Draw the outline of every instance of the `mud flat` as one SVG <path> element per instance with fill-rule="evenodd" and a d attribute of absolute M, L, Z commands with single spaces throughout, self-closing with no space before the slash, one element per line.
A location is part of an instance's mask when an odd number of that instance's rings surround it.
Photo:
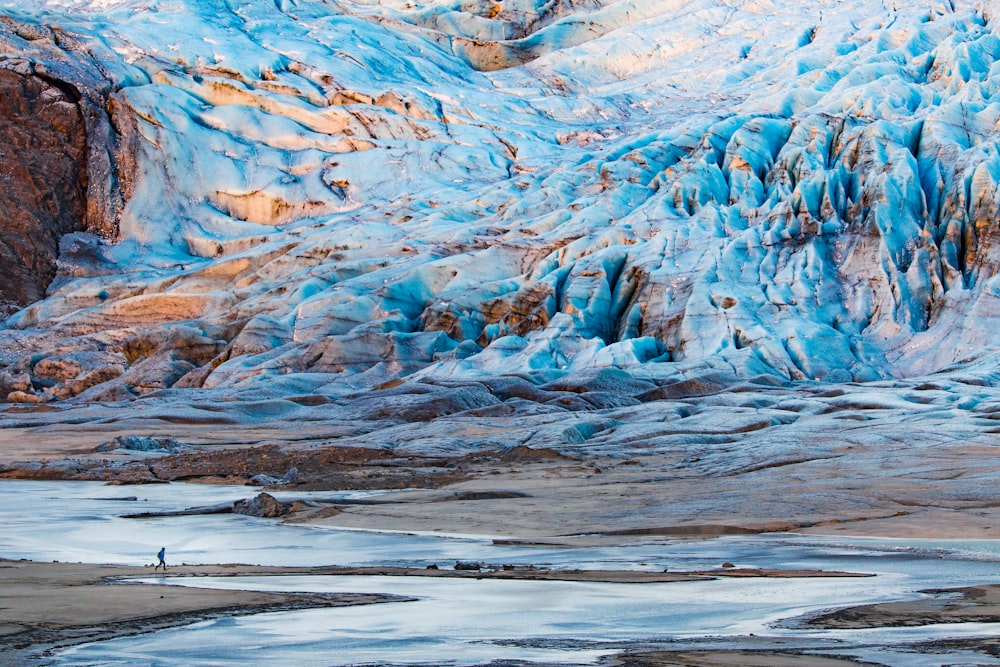
<path fill-rule="evenodd" d="M 134 580 L 149 577 L 153 571 L 148 567 L 71 563 L 0 560 L 0 571 L 4 584 L 0 589 L 0 660 L 7 664 L 43 664 L 46 654 L 74 645 L 148 633 L 212 618 L 294 610 L 407 601 L 413 598 L 383 594 L 317 593 L 274 593 L 152 584 Z M 667 573 L 631 571 L 553 570 L 532 567 L 510 568 L 461 564 L 455 569 L 383 567 L 274 567 L 243 565 L 208 565 L 171 567 L 167 573 L 155 572 L 166 583 L 180 583 L 193 577 L 217 577 L 311 575 L 435 577 L 625 583 L 653 583 L 701 581 L 718 576 L 793 577 L 865 576 L 850 573 L 768 570 L 731 570 Z"/>
<path fill-rule="evenodd" d="M 1000 584 L 957 588 L 920 591 L 927 596 L 921 599 L 848 607 L 784 623 L 784 627 L 805 628 L 871 630 L 883 628 L 915 627 L 959 623 L 1000 623 Z M 822 667 L 836 667 L 848 665 L 881 665 L 885 663 L 868 661 L 847 656 L 823 655 L 801 649 L 782 651 L 767 646 L 769 639 L 738 638 L 739 648 L 718 648 L 699 650 L 653 650 L 638 652 L 628 651 L 602 662 L 605 667 L 781 667 L 785 666 Z M 918 655 L 936 655 L 947 651 L 962 650 L 973 652 L 988 660 L 987 656 L 995 656 L 1000 645 L 1000 637 L 983 637 L 971 639 L 945 639 L 911 643 L 907 648 L 912 660 Z M 759 643 L 766 645 L 759 649 L 746 648 L 746 644 Z M 995 664 L 990 661 L 976 664 Z M 819 649 L 830 654 L 830 649 Z"/>
<path fill-rule="evenodd" d="M 328 405 L 302 405 L 291 400 L 252 403 L 209 401 L 188 406 L 153 398 L 125 406 L 84 405 L 13 407 L 0 410 L 0 477 L 42 480 L 89 480 L 123 484 L 183 481 L 245 485 L 260 475 L 280 481 L 296 470 L 295 481 L 266 487 L 290 492 L 359 489 L 401 490 L 390 502 L 333 504 L 332 510 L 300 514 L 297 519 L 348 528 L 485 534 L 540 541 L 588 534 L 610 542 L 652 535 L 683 537 L 794 531 L 826 534 L 908 538 L 1000 539 L 1000 506 L 990 488 L 999 471 L 988 412 L 955 419 L 947 410 L 916 414 L 926 404 L 909 402 L 903 411 L 892 388 L 844 387 L 859 396 L 783 390 L 721 393 L 710 402 L 704 397 L 644 404 L 641 411 L 613 410 L 504 417 L 468 413 L 415 422 L 349 419 Z M 99 450 L 114 438 L 133 436 L 176 442 L 179 446 L 158 451 Z M 760 427 L 770 411 L 732 406 L 750 401 L 789 407 L 813 402 L 816 415 L 776 414 L 771 421 L 788 425 Z M 577 442 L 598 423 L 619 424 Z"/>
<path fill-rule="evenodd" d="M 932 596 L 919 600 L 867 605 L 838 610 L 809 618 L 800 624 L 804 627 L 811 627 L 831 629 L 853 629 L 887 627 L 908 627 L 947 623 L 995 623 L 1000 621 L 1000 586 L 984 585 L 959 588 L 926 590 L 921 592 Z"/>
<path fill-rule="evenodd" d="M 212 618 L 312 608 L 368 604 L 407 599 L 400 597 L 374 594 L 266 593 L 247 591 L 226 591 L 132 583 L 124 586 L 126 578 L 151 574 L 148 567 L 1 560 L 0 570 L 0 662 L 12 665 L 42 664 L 45 654 L 71 645 L 141 634 Z M 243 573 L 278 573 L 282 569 L 244 566 L 170 568 L 171 576 Z"/>
<path fill-rule="evenodd" d="M 794 464 L 718 475 L 690 474 L 687 460 L 660 454 L 625 457 L 561 452 L 551 449 L 525 446 L 445 455 L 328 444 L 319 446 L 273 440 L 270 433 L 255 444 L 240 442 L 263 435 L 252 430 L 228 432 L 229 442 L 197 442 L 204 429 L 186 424 L 169 430 L 190 443 L 173 452 L 94 452 L 61 426 L 29 429 L 0 431 L 4 447 L 0 462 L 0 479 L 102 481 L 118 485 L 188 482 L 248 485 L 263 476 L 265 488 L 291 492 L 334 490 L 394 490 L 391 500 L 318 502 L 297 507 L 288 520 L 349 528 L 501 535 L 524 541 L 593 542 L 615 543 L 654 536 L 693 538 L 783 532 L 910 538 L 997 539 L 1000 535 L 1000 509 L 978 499 L 939 501 L 937 489 L 909 485 L 902 500 L 889 494 L 897 479 L 852 494 L 850 475 L 844 472 L 844 463 Z M 769 493 L 771 488 L 784 488 L 785 494 Z M 295 481 L 281 482 L 293 470 Z M 968 483 L 983 475 L 978 470 Z"/>
<path fill-rule="evenodd" d="M 344 509 L 315 523 L 222 514 L 191 514 L 172 511 L 193 504 L 225 503 L 257 492 L 249 487 L 178 483 L 122 487 L 93 482 L 5 481 L 0 487 L 8 533 L 0 545 L 9 558 L 34 559 L 0 561 L 0 662 L 28 665 L 128 664 L 145 656 L 176 666 L 196 658 L 237 664 L 320 658 L 335 647 L 346 665 L 436 661 L 478 666 L 499 658 L 555 664 L 663 665 L 682 664 L 807 664 L 908 664 L 876 653 L 913 650 L 959 658 L 989 659 L 991 624 L 1000 621 L 996 607 L 997 581 L 992 541 L 936 543 L 816 536 L 751 534 L 734 523 L 681 536 L 667 526 L 535 538 L 347 529 L 322 524 L 358 509 L 453 507 L 487 514 L 479 525 L 497 527 L 488 515 L 499 510 L 515 516 L 529 496 L 448 487 L 377 494 L 273 491 L 277 498 Z M 170 571 L 156 573 L 149 564 L 158 545 L 166 545 Z M 874 649 L 864 628 L 877 628 L 885 648 Z M 148 509 L 144 520 L 124 517 Z"/>
<path fill-rule="evenodd" d="M 734 650 L 657 651 L 617 656 L 604 664 L 608 667 L 832 667 L 865 666 L 877 667 L 877 663 L 865 662 L 844 658 L 810 655 L 806 653 L 790 651 L 784 652 L 772 650 Z"/>

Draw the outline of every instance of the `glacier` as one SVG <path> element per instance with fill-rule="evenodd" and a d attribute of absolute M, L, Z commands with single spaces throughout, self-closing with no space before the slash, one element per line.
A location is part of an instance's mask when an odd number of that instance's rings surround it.
<path fill-rule="evenodd" d="M 344 459 L 356 488 L 393 489 L 382 502 L 329 504 L 274 530 L 305 529 L 311 547 L 324 526 L 411 544 L 462 534 L 499 539 L 489 550 L 574 553 L 577 547 L 665 549 L 739 559 L 738 540 L 687 542 L 681 538 L 796 532 L 745 543 L 772 562 L 799 562 L 787 545 L 812 540 L 837 563 L 843 545 L 876 536 L 889 554 L 973 544 L 981 564 L 952 563 L 959 576 L 982 583 L 1000 537 L 997 442 L 1000 396 L 1000 21 L 992 2 L 968 0 L 123 0 L 0 0 L 0 477 L 138 483 L 188 480 L 241 485 L 259 474 L 304 481 L 291 494 L 335 484 L 273 461 Z M 24 518 L 87 488 L 59 483 L 56 496 L 25 496 Z M 180 506 L 216 492 L 171 483 L 152 493 Z M 230 531 L 205 533 L 205 517 L 185 517 L 212 554 Z M 149 452 L 108 446 L 134 436 L 178 445 Z M 615 563 L 647 569 L 664 558 L 634 555 Z M 37 233 L 18 226 L 58 211 Z M 139 543 L 163 524 L 150 524 L 127 538 Z M 951 631 L 918 627 L 914 639 Z M 940 577 L 929 559 L 919 577 Z M 299 558 L 285 544 L 274 558 Z"/>
<path fill-rule="evenodd" d="M 507 470 L 502 483 L 536 497 L 541 514 L 507 515 L 509 534 L 548 534 L 557 513 L 565 531 L 734 522 L 763 529 L 835 525 L 834 530 L 991 537 L 998 534 L 995 447 L 1000 357 L 993 335 L 1000 316 L 997 239 L 1000 112 L 1000 28 L 987 3 L 837 1 L 777 4 L 763 0 L 499 2 L 136 0 L 0 0 L 0 71 L 55 86 L 77 105 L 86 128 L 86 212 L 77 230 L 62 235 L 54 277 L 43 299 L 22 305 L 0 325 L 0 465 L 43 478 L 80 476 L 79 458 L 116 435 L 171 437 L 195 446 L 359 446 L 430 457 L 544 447 L 587 464 L 569 474 Z M 335 521 L 363 528 L 476 526 L 476 511 L 447 503 L 345 512 Z"/>
<path fill-rule="evenodd" d="M 131 1 L 2 2 L 1 66 L 8 71 L 41 73 L 82 89 L 93 108 L 92 134 L 113 157 L 91 163 L 90 194 L 104 217 L 87 232 L 64 236 L 57 275 L 46 297 L 5 320 L 2 334 L 8 401 L 127 399 L 161 389 L 249 387 L 295 376 L 321 394 L 345 394 L 395 381 L 526 373 L 549 379 L 609 367 L 661 380 L 710 370 L 744 379 L 770 375 L 776 381 L 860 382 L 922 376 L 963 363 L 994 367 L 998 289 L 994 244 L 1000 164 L 997 150 L 1000 37 L 985 5 L 846 1 L 779 5 L 763 1 L 506 3 Z M 41 362 L 58 370 L 48 376 L 35 372 Z M 26 372 L 32 385 L 9 391 Z"/>

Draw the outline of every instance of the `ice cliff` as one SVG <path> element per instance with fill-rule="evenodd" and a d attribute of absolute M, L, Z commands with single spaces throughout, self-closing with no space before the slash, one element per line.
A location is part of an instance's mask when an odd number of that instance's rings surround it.
<path fill-rule="evenodd" d="M 59 152 L 84 166 L 80 177 L 38 167 L 27 178 L 85 193 L 73 220 L 61 226 L 56 274 L 44 298 L 5 295 L 23 306 L 0 329 L 0 392 L 11 401 L 120 400 L 168 389 L 339 395 L 401 383 L 520 375 L 535 384 L 580 376 L 615 381 L 604 408 L 674 380 L 693 377 L 794 381 L 861 382 L 963 369 L 993 378 L 1000 311 L 1000 21 L 987 3 L 847 0 L 776 2 L 765 0 L 513 0 L 454 2 L 287 0 L 0 0 L 0 84 L 43 87 L 80 110 L 66 136 L 86 132 L 87 146 Z M 456 412 L 524 396 L 498 380 L 487 397 L 434 395 Z M 35 144 L 25 140 L 22 154 L 36 160 Z"/>

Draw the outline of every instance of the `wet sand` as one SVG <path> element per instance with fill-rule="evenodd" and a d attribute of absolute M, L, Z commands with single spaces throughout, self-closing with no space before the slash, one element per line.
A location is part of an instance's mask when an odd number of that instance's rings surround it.
<path fill-rule="evenodd" d="M 539 540 L 588 535 L 617 540 L 644 533 L 682 537 L 788 531 L 880 537 L 1000 539 L 1000 507 L 982 490 L 999 472 L 992 435 L 966 419 L 974 433 L 955 434 L 956 421 L 911 423 L 902 439 L 898 424 L 870 419 L 842 431 L 821 429 L 773 442 L 767 429 L 733 433 L 734 443 L 715 443 L 714 429 L 737 418 L 729 408 L 712 408 L 692 398 L 696 419 L 673 419 L 667 432 L 657 425 L 674 413 L 649 403 L 642 411 L 653 422 L 634 425 L 645 435 L 638 442 L 626 435 L 578 446 L 567 443 L 565 432 L 583 419 L 575 413 L 546 414 L 533 419 L 465 414 L 418 422 L 344 420 L 329 416 L 323 404 L 303 413 L 292 429 L 281 415 L 255 417 L 253 423 L 238 423 L 238 415 L 261 409 L 236 402 L 176 405 L 149 399 L 112 412 L 100 405 L 13 407 L 0 410 L 0 477 L 30 479 L 84 479 L 123 483 L 160 483 L 176 480 L 241 484 L 260 474 L 281 478 L 295 467 L 299 479 L 281 490 L 414 489 L 394 495 L 391 503 L 341 505 L 301 519 L 349 528 L 462 533 Z M 95 451 L 112 437 L 129 434 L 175 439 L 185 446 L 178 452 Z M 750 400 L 741 392 L 730 399 Z"/>
<path fill-rule="evenodd" d="M 668 573 L 658 572 L 564 571 L 537 569 L 492 569 L 474 570 L 365 567 L 271 567 L 240 565 L 174 566 L 165 575 L 147 567 L 0 560 L 0 663 L 12 665 L 44 665 L 49 652 L 79 644 L 156 631 L 212 618 L 299 609 L 397 602 L 409 598 L 371 594 L 291 594 L 194 588 L 137 583 L 133 579 L 161 575 L 165 580 L 201 576 L 364 575 L 566 580 L 623 583 L 658 583 L 697 580 L 721 576 L 762 577 L 766 578 L 864 576 L 859 574 L 815 571 L 737 569 Z M 1000 622 L 1000 585 L 933 591 L 931 597 L 918 600 L 862 606 L 844 609 L 798 621 L 800 626 L 830 628 L 871 628 L 961 622 Z M 845 658 L 810 654 L 801 650 L 749 649 L 744 646 L 732 649 L 627 651 L 600 663 L 609 667 L 637 667 L 774 666 L 832 667 L 870 664 Z M 943 642 L 927 643 L 928 649 L 943 646 Z"/>
<path fill-rule="evenodd" d="M 666 572 L 567 570 L 482 565 L 480 569 L 428 568 L 368 567 L 273 567 L 242 565 L 207 565 L 171 567 L 166 573 L 146 567 L 0 560 L 0 664 L 43 665 L 45 653 L 78 644 L 144 633 L 221 616 L 234 616 L 287 610 L 403 601 L 409 598 L 374 594 L 292 594 L 204 589 L 136 583 L 134 579 L 160 576 L 165 580 L 205 576 L 279 576 L 283 575 L 412 576 L 488 579 L 553 580 L 622 583 L 661 583 L 703 580 L 718 577 L 819 577 L 860 576 L 864 574 L 798 570 L 726 569 L 691 572 Z"/>
<path fill-rule="evenodd" d="M 41 429 L 3 429 L 2 476 L 39 479 L 95 479 L 117 483 L 187 481 L 245 483 L 254 473 L 281 475 L 294 464 L 303 476 L 297 484 L 281 487 L 283 491 L 337 489 L 409 489 L 369 501 L 310 501 L 285 520 L 353 528 L 490 535 L 518 544 L 610 545 L 663 536 L 679 539 L 707 539 L 715 536 L 790 531 L 862 536 L 1000 538 L 1000 509 L 976 500 L 933 502 L 930 493 L 919 502 L 912 501 L 931 482 L 890 480 L 878 487 L 850 488 L 842 482 L 845 459 L 768 468 L 718 476 L 690 475 L 674 456 L 572 457 L 544 450 L 483 451 L 461 456 L 420 456 L 327 446 L 317 449 L 278 440 L 279 432 L 241 432 L 247 443 L 201 442 L 194 451 L 172 456 L 93 454 L 97 433 L 74 439 L 63 425 Z M 109 583 L 108 578 L 150 576 L 152 568 L 0 561 L 0 663 L 36 665 L 46 650 L 124 635 L 139 634 L 215 616 L 385 601 L 383 596 L 326 596 L 275 594 Z M 912 601 L 837 611 L 805 622 L 826 627 L 878 627 L 963 621 L 1000 622 L 1000 587 L 979 586 Z M 708 572 L 628 573 L 587 572 L 569 573 L 512 572 L 497 568 L 459 573 L 443 562 L 437 571 L 378 568 L 268 568 L 222 565 L 171 569 L 170 576 L 261 574 L 366 574 L 524 578 L 569 578 L 583 581 L 664 582 L 723 576 L 833 576 L 837 573 L 769 572 L 734 569 Z M 845 659 L 735 647 L 731 650 L 664 651 L 622 656 L 620 665 L 817 665 L 863 664 Z M 168 424 L 161 429 L 190 443 L 206 433 L 191 425 Z M 263 442 L 280 442 L 280 447 L 250 447 Z"/>
<path fill-rule="evenodd" d="M 158 575 L 151 567 L 15 561 L 1 560 L 0 570 L 0 665 L 44 665 L 43 656 L 50 651 L 82 643 L 145 633 L 221 616 L 233 616 L 298 609 L 367 604 L 407 599 L 384 595 L 360 594 L 296 594 L 225 591 L 131 583 L 122 578 Z M 171 567 L 167 576 L 264 574 L 284 572 L 280 569 L 245 566 Z"/>
<path fill-rule="evenodd" d="M 852 629 L 878 627 L 901 627 L 945 623 L 994 623 L 1000 621 L 1000 586 L 982 585 L 960 588 L 922 591 L 931 597 L 918 600 L 867 605 L 843 609 L 812 617 L 802 622 L 800 626 L 833 629 Z"/>
<path fill-rule="evenodd" d="M 914 600 L 849 607 L 785 623 L 786 627 L 837 629 L 868 629 L 894 627 L 909 627 L 949 623 L 1000 623 L 1000 584 L 968 587 L 922 591 L 927 597 Z M 806 651 L 776 651 L 772 649 L 749 650 L 744 647 L 731 650 L 655 650 L 623 654 L 603 663 L 602 667 L 837 667 L 849 665 L 872 665 L 879 664 L 842 657 L 810 654 Z M 909 645 L 912 652 L 932 654 L 943 649 L 965 649 L 995 655 L 1000 645 L 1000 638 L 981 638 L 926 641 Z"/>
<path fill-rule="evenodd" d="M 605 662 L 601 667 L 829 667 L 866 666 L 879 667 L 874 663 L 858 661 L 847 658 L 827 657 L 798 652 L 782 652 L 771 650 L 706 650 L 702 651 L 653 651 L 644 653 L 628 654 Z"/>

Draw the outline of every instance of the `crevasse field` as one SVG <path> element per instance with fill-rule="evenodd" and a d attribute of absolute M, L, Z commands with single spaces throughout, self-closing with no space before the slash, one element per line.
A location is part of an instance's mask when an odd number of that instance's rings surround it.
<path fill-rule="evenodd" d="M 612 366 L 662 378 L 708 369 L 738 377 L 845 382 L 921 376 L 960 364 L 987 373 L 995 366 L 998 159 L 997 137 L 1000 37 L 988 3 L 932 2 L 600 1 L 462 3 L 176 0 L 2 2 L 4 65 L 60 73 L 70 69 L 106 98 L 115 147 L 129 158 L 114 179 L 125 193 L 110 244 L 85 235 L 69 239 L 51 295 L 5 322 L 6 362 L 17 364 L 18 354 L 76 354 L 74 372 L 116 367 L 125 373 L 96 392 L 117 399 L 169 387 L 230 388 L 279 385 L 336 395 L 393 380 L 533 373 L 542 378 Z M 165 350 L 140 359 L 115 355 L 116 342 L 150 330 L 207 337 L 221 348 L 207 363 Z M 76 376 L 60 378 L 45 400 L 70 396 Z"/>

